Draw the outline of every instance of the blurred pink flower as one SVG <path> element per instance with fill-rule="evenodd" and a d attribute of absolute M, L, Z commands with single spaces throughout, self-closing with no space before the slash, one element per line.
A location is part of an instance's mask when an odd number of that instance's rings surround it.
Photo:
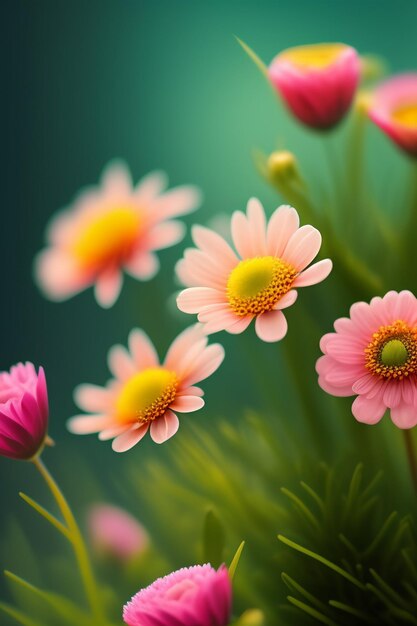
<path fill-rule="evenodd" d="M 417 157 L 417 73 L 410 73 L 392 77 L 377 88 L 373 95 L 369 112 L 371 120 L 404 151 L 412 156 Z"/>
<path fill-rule="evenodd" d="M 293 207 L 281 206 L 275 211 L 267 223 L 264 210 L 259 200 L 254 198 L 248 201 L 247 214 L 237 211 L 232 215 L 231 226 L 232 237 L 238 255 L 221 236 L 206 228 L 194 225 L 191 235 L 198 249 L 186 249 L 183 259 L 177 264 L 177 276 L 188 288 L 180 293 L 177 300 L 178 308 L 185 313 L 198 314 L 198 320 L 205 324 L 204 329 L 207 334 L 223 330 L 236 334 L 244 331 L 255 317 L 255 329 L 259 338 L 268 342 L 278 341 L 284 337 L 287 331 L 287 322 L 282 310 L 292 305 L 297 297 L 296 288 L 315 284 L 325 279 L 331 271 L 332 264 L 329 259 L 323 260 L 306 269 L 317 254 L 321 245 L 321 236 L 318 230 L 309 225 L 299 228 L 299 215 Z"/>
<path fill-rule="evenodd" d="M 32 458 L 42 449 L 47 433 L 48 419 L 49 413 L 47 388 L 44 370 L 40 366 L 38 374 L 33 364 L 28 362 L 18 364 L 12 367 L 9 372 L 0 372 L 0 455 L 16 459 L 26 460 Z"/>
<path fill-rule="evenodd" d="M 374 297 L 369 304 L 362 302 L 355 303 L 350 310 L 350 318 L 340 318 L 333 324 L 336 332 L 323 335 L 320 346 L 325 355 L 317 360 L 316 368 L 319 375 L 319 384 L 328 393 L 335 396 L 357 396 L 352 405 L 352 413 L 358 421 L 373 425 L 380 421 L 388 407 L 391 412 L 391 419 L 398 428 L 411 428 L 417 424 L 417 300 L 410 291 L 390 291 L 382 298 Z"/>
<path fill-rule="evenodd" d="M 122 286 L 122 269 L 139 280 L 148 280 L 157 273 L 159 265 L 155 251 L 173 245 L 182 239 L 185 225 L 171 219 L 195 210 L 200 202 L 200 194 L 196 188 L 191 186 L 178 187 L 166 192 L 166 176 L 160 172 L 152 172 L 134 187 L 127 166 L 121 162 L 109 164 L 105 170 L 99 187 L 86 189 L 76 199 L 72 207 L 61 212 L 52 220 L 47 232 L 48 247 L 39 254 L 35 263 L 35 274 L 40 287 L 49 298 L 60 301 L 68 298 L 94 284 L 96 300 L 102 307 L 110 307 L 116 301 Z"/>
<path fill-rule="evenodd" d="M 140 441 L 149 429 L 151 437 L 156 443 L 163 443 L 177 432 L 180 423 L 176 414 L 196 411 L 204 406 L 203 391 L 194 384 L 207 378 L 217 370 L 224 358 L 224 350 L 220 344 L 207 345 L 208 341 L 200 325 L 194 325 L 181 333 L 174 341 L 168 351 L 164 363 L 160 364 L 158 356 L 152 343 L 145 333 L 138 329 L 132 330 L 129 336 L 129 353 L 123 346 L 117 345 L 109 351 L 109 365 L 114 377 L 104 388 L 93 385 L 81 385 L 75 391 L 76 404 L 94 415 L 81 415 L 71 418 L 68 425 L 70 431 L 77 434 L 99 433 L 100 440 L 114 439 L 112 448 L 118 452 L 127 451 Z"/>
<path fill-rule="evenodd" d="M 205 565 L 183 568 L 157 580 L 146 588 L 139 591 L 124 607 L 123 614 L 124 622 L 130 626 L 228 626 L 230 619 L 232 596 L 232 591 L 230 579 L 226 567 L 222 565 L 217 571 L 208 564 Z"/>
<path fill-rule="evenodd" d="M 148 534 L 142 525 L 130 514 L 126 511 L 118 507 L 101 503 L 92 505 L 88 513 L 88 527 L 92 545 L 95 547 L 96 551 L 116 558 L 121 561 L 125 561 L 140 554 L 147 548 L 149 541 Z"/>
<path fill-rule="evenodd" d="M 304 124 L 315 129 L 325 130 L 331 128 L 340 122 L 350 108 L 360 77 L 361 66 L 359 56 L 354 48 L 340 43 L 301 46 L 285 50 L 276 56 L 269 67 L 269 78 L 295 117 Z"/>

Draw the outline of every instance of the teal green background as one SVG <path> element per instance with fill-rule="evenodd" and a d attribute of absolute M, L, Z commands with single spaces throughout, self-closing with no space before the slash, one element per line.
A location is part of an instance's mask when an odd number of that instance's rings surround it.
<path fill-rule="evenodd" d="M 140 325 L 151 335 L 162 355 L 175 335 L 194 319 L 176 312 L 172 296 L 179 286 L 174 281 L 173 266 L 190 239 L 160 254 L 162 269 L 154 280 L 146 284 L 127 279 L 118 303 L 108 312 L 98 307 L 90 290 L 61 305 L 47 302 L 33 285 L 32 260 L 43 244 L 45 225 L 56 210 L 70 203 L 79 188 L 97 182 L 104 165 L 115 156 L 127 160 L 135 180 L 153 169 L 167 170 L 171 184 L 195 183 L 204 191 L 204 203 L 199 212 L 185 221 L 207 224 L 214 216 L 243 208 L 249 196 L 258 195 L 270 213 L 280 200 L 262 180 L 254 169 L 253 151 L 285 147 L 294 151 L 312 180 L 327 177 L 320 139 L 295 124 L 282 110 L 262 76 L 236 42 L 235 34 L 248 43 L 268 63 L 281 49 L 297 44 L 340 40 L 355 46 L 360 52 L 381 54 L 394 72 L 417 68 L 417 4 L 414 0 L 298 1 L 134 1 L 13 1 L 1 4 L 4 113 L 2 239 L 0 262 L 2 270 L 2 314 L 0 364 L 3 370 L 19 360 L 30 360 L 46 368 L 51 406 L 51 435 L 59 445 L 44 456 L 64 484 L 71 500 L 84 507 L 90 493 L 90 482 L 81 483 L 79 459 L 90 468 L 105 497 L 112 497 L 108 481 L 117 477 L 119 457 L 94 437 L 75 437 L 66 433 L 65 420 L 76 411 L 71 392 L 79 382 L 104 383 L 107 379 L 106 353 L 115 342 L 125 343 L 130 328 Z M 266 401 L 256 383 L 249 363 L 261 362 L 271 381 L 284 379 L 280 346 L 260 344 L 252 339 L 217 335 L 228 351 L 224 367 L 205 384 L 207 408 L 189 419 L 203 422 L 219 415 L 237 419 L 245 407 L 263 408 Z M 0 464 L 3 503 L 1 533 L 12 515 L 29 530 L 34 517 L 17 498 L 19 488 L 45 499 L 31 467 L 1 459 Z M 380 195 L 402 193 L 403 159 L 375 129 L 371 129 L 371 157 L 383 150 L 385 157 L 371 164 Z M 315 313 L 329 329 L 335 315 L 344 313 L 344 303 L 327 303 L 324 285 L 316 288 Z M 146 441 L 129 453 L 140 464 L 145 455 L 164 455 L 164 449 Z M 281 397 L 284 408 L 289 398 Z"/>

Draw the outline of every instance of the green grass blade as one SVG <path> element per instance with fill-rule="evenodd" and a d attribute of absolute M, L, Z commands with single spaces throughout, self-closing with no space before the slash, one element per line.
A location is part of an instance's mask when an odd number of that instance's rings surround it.
<path fill-rule="evenodd" d="M 329 626 L 338 626 L 333 620 L 311 607 L 293 597 L 289 596 L 286 598 L 289 602 L 304 612 L 318 621 Z"/>
<path fill-rule="evenodd" d="M 237 41 L 249 57 L 263 74 L 270 84 L 268 70 L 267 66 L 265 64 L 255 52 L 242 40 L 239 37 L 235 36 Z"/>
<path fill-rule="evenodd" d="M 66 526 L 50 513 L 43 507 L 23 492 L 19 492 L 19 496 L 30 506 L 45 519 L 52 525 L 62 534 L 70 541 L 70 535 Z"/>
<path fill-rule="evenodd" d="M 3 602 L 0 602 L 0 609 L 7 615 L 11 617 L 17 621 L 17 622 L 23 626 L 44 626 L 39 622 L 34 620 L 23 613 L 19 610 Z"/>
<path fill-rule="evenodd" d="M 242 541 L 237 550 L 228 569 L 230 578 L 233 580 L 242 552 L 245 545 L 245 541 Z"/>

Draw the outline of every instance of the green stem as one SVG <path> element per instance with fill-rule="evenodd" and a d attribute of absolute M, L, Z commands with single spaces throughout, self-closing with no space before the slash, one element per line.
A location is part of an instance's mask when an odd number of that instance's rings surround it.
<path fill-rule="evenodd" d="M 79 528 L 74 516 L 62 492 L 40 457 L 35 457 L 32 461 L 42 476 L 50 490 L 59 508 L 67 526 L 69 537 L 74 549 L 75 554 L 84 586 L 86 595 L 89 602 L 94 620 L 95 626 L 106 623 L 97 587 L 87 550 Z"/>
<path fill-rule="evenodd" d="M 417 495 L 417 462 L 413 440 L 411 430 L 407 429 L 403 430 L 404 440 L 410 473 L 414 489 Z"/>

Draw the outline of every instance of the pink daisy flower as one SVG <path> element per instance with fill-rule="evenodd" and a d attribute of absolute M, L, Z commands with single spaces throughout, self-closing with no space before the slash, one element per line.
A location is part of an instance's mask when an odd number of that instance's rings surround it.
<path fill-rule="evenodd" d="M 192 237 L 198 249 L 186 249 L 183 259 L 177 264 L 177 274 L 187 288 L 178 295 L 177 303 L 180 310 L 190 314 L 198 314 L 199 321 L 205 324 L 205 333 L 212 333 L 223 330 L 233 333 L 242 333 L 248 326 L 255 318 L 255 329 L 259 338 L 268 342 L 278 341 L 284 337 L 287 331 L 287 322 L 282 310 L 292 305 L 297 297 L 297 288 L 315 284 L 325 279 L 331 271 L 332 261 L 326 259 L 307 267 L 316 256 L 321 246 L 321 236 L 318 230 L 308 225 L 299 228 L 299 216 L 295 209 L 289 206 L 282 206 L 275 210 L 268 223 L 261 203 L 253 197 L 248 203 L 246 214 L 237 210 L 232 216 L 231 232 L 236 253 L 223 238 L 211 230 L 196 225 L 192 228 Z"/>
<path fill-rule="evenodd" d="M 134 328 L 129 335 L 129 351 L 117 344 L 109 352 L 109 367 L 114 376 L 104 388 L 93 385 L 81 385 L 75 391 L 75 402 L 84 410 L 93 414 L 75 416 L 69 420 L 68 429 L 75 434 L 87 434 L 98 432 L 101 440 L 114 439 L 112 446 L 117 453 L 127 451 L 139 442 L 149 430 L 152 439 L 157 443 L 163 443 L 177 432 L 179 425 L 177 414 L 196 411 L 204 406 L 203 391 L 194 385 L 210 376 L 218 369 L 224 358 L 224 349 L 220 344 L 207 345 L 208 340 L 199 324 L 185 330 L 173 341 L 162 365 L 151 341 L 143 331 Z"/>
<path fill-rule="evenodd" d="M 417 157 L 417 73 L 410 73 L 393 77 L 382 84 L 373 95 L 369 112 L 371 120 L 404 151 L 412 156 Z"/>
<path fill-rule="evenodd" d="M 148 534 L 142 525 L 130 514 L 126 511 L 118 507 L 107 504 L 101 503 L 92 506 L 88 513 L 88 526 L 90 538 L 93 545 L 97 552 L 110 556 L 120 561 L 127 561 L 139 555 L 145 551 L 149 544 L 149 539 Z"/>
<path fill-rule="evenodd" d="M 363 302 L 355 303 L 350 310 L 350 317 L 338 319 L 334 324 L 335 332 L 324 335 L 321 340 L 320 346 L 324 354 L 317 362 L 316 368 L 319 375 L 319 384 L 329 394 L 337 396 L 357 396 L 352 405 L 352 413 L 358 421 L 373 425 L 380 421 L 386 410 L 390 410 L 392 422 L 400 428 L 411 428 L 417 424 L 417 299 L 410 291 L 390 291 L 383 298 L 374 297 L 369 304 Z"/>
<path fill-rule="evenodd" d="M 120 161 L 109 165 L 104 171 L 100 186 L 82 191 L 71 207 L 61 212 L 52 220 L 47 232 L 48 247 L 39 254 L 35 263 L 35 273 L 38 284 L 47 296 L 53 300 L 62 301 L 94 284 L 97 303 L 104 307 L 110 307 L 116 301 L 122 286 L 123 269 L 138 280 L 148 280 L 157 273 L 159 265 L 155 251 L 173 245 L 182 239 L 184 234 L 184 224 L 171 219 L 195 210 L 200 202 L 200 194 L 195 187 L 185 186 L 166 191 L 166 176 L 160 172 L 151 173 L 134 186 L 127 166 Z"/>
<path fill-rule="evenodd" d="M 285 50 L 275 57 L 269 68 L 269 76 L 272 83 L 283 99 L 288 108 L 299 121 L 312 128 L 324 130 L 331 128 L 340 122 L 350 108 L 360 78 L 361 66 L 359 56 L 354 48 L 340 43 L 301 46 Z"/>
<path fill-rule="evenodd" d="M 141 590 L 124 606 L 123 615 L 124 622 L 129 626 L 228 626 L 231 616 L 232 592 L 231 582 L 226 568 L 223 564 L 217 571 L 208 564 L 178 570 L 162 578 L 158 579 L 146 588 Z"/>
<path fill-rule="evenodd" d="M 44 370 L 40 367 L 38 373 L 32 363 L 28 362 L 24 364 L 20 363 L 10 368 L 10 372 L 0 372 L 0 455 L 14 459 L 27 460 L 38 454 L 44 445 L 47 434 L 49 412 L 47 387 Z"/>

